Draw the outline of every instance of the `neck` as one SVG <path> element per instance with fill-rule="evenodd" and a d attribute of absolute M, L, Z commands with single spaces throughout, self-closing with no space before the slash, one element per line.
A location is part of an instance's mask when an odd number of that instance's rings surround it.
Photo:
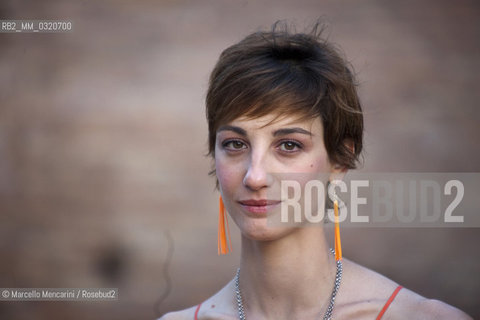
<path fill-rule="evenodd" d="M 297 229 L 292 233 L 274 241 L 255 241 L 242 236 L 242 242 L 240 286 L 247 315 L 256 315 L 249 318 L 261 319 L 262 315 L 267 319 L 318 318 L 320 313 L 325 311 L 329 301 L 333 286 L 336 270 L 334 257 L 329 251 L 322 228 L 309 227 Z"/>

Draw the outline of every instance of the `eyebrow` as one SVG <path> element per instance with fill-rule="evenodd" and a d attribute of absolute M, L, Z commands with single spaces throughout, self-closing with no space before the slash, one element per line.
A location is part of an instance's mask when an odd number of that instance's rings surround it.
<path fill-rule="evenodd" d="M 243 129 L 239 127 L 228 125 L 224 125 L 226 126 L 221 126 L 217 131 L 217 132 L 226 131 L 232 131 L 239 134 L 239 135 L 246 136 L 247 136 L 247 132 Z"/>
<path fill-rule="evenodd" d="M 298 133 L 303 134 L 310 136 L 314 135 L 310 132 L 304 129 L 297 127 L 293 127 L 295 128 L 285 128 L 279 129 L 273 132 L 274 137 L 286 135 L 294 133 Z M 232 131 L 238 134 L 243 136 L 247 136 L 247 131 L 237 126 L 225 125 L 226 126 L 221 126 L 217 131 L 217 132 L 226 131 Z"/>
<path fill-rule="evenodd" d="M 293 127 L 295 128 L 285 128 L 277 130 L 273 133 L 273 136 L 279 136 L 286 135 L 294 133 L 298 133 L 307 135 L 312 136 L 314 135 L 310 132 L 304 129 L 297 127 Z"/>

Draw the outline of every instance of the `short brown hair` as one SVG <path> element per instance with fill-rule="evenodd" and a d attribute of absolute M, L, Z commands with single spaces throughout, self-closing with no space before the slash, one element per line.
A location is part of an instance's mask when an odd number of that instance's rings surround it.
<path fill-rule="evenodd" d="M 250 118 L 257 118 L 268 114 L 283 115 L 295 115 L 303 119 L 321 117 L 324 129 L 324 143 L 329 157 L 329 161 L 349 169 L 355 168 L 362 150 L 363 140 L 363 115 L 356 89 L 357 85 L 350 65 L 333 45 L 321 37 L 323 28 L 317 23 L 310 33 L 291 33 L 286 25 L 277 22 L 269 32 L 256 32 L 224 50 L 211 74 L 206 99 L 206 110 L 209 132 L 209 155 L 215 156 L 216 131 L 222 125 L 243 116 Z"/>

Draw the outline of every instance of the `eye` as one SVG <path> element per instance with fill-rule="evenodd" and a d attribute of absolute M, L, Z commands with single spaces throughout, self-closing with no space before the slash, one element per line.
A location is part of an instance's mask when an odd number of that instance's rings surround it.
<path fill-rule="evenodd" d="M 244 149 L 247 147 L 245 143 L 239 140 L 228 140 L 222 143 L 223 148 L 224 148 L 231 151 L 237 151 L 243 149 Z"/>
<path fill-rule="evenodd" d="M 289 153 L 298 151 L 298 150 L 302 149 L 302 145 L 297 142 L 289 140 L 287 141 L 283 141 L 279 146 L 279 148 L 281 151 Z"/>

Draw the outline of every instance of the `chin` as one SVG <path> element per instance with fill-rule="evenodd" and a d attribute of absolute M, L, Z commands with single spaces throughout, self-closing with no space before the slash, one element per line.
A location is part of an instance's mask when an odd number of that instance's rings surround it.
<path fill-rule="evenodd" d="M 260 221 L 254 223 L 250 223 L 242 224 L 242 226 L 239 226 L 241 232 L 243 236 L 251 240 L 260 241 L 272 241 L 280 239 L 284 237 L 293 232 L 294 232 L 295 228 L 278 227 L 268 226 L 267 227 L 266 222 L 264 219 L 263 223 L 259 223 Z"/>

